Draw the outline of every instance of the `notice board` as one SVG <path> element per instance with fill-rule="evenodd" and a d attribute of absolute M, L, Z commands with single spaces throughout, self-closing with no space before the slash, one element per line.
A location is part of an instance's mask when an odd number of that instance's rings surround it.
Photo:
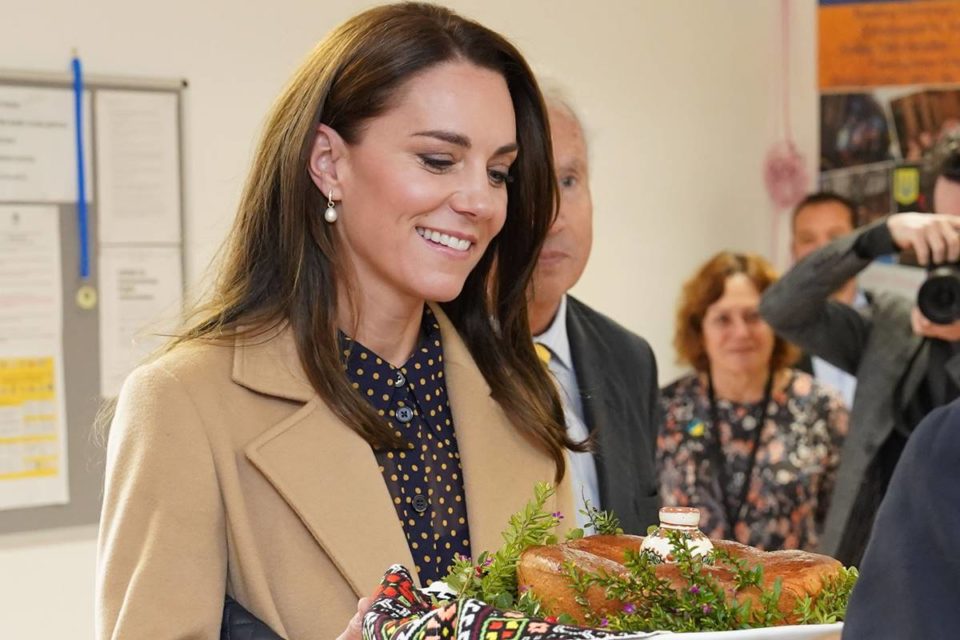
<path fill-rule="evenodd" d="M 77 61 L 73 74 L 0 71 L 0 534 L 96 523 L 100 512 L 105 450 L 92 429 L 101 403 L 116 395 L 127 372 L 162 342 L 160 325 L 179 319 L 183 289 L 182 111 L 185 81 L 81 75 Z"/>

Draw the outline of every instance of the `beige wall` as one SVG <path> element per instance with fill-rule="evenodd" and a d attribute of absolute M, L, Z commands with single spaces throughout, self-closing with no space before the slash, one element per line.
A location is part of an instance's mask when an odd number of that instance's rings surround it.
<path fill-rule="evenodd" d="M 775 212 L 768 203 L 761 180 L 764 152 L 781 135 L 779 3 L 769 0 L 460 0 L 449 3 L 513 38 L 541 72 L 562 80 L 585 116 L 592 144 L 596 229 L 594 255 L 576 294 L 650 340 L 661 364 L 662 382 L 679 374 L 670 345 L 673 307 L 680 282 L 705 258 L 724 247 L 772 254 Z M 71 47 L 78 47 L 89 73 L 187 78 L 185 130 L 187 277 L 196 283 L 227 229 L 259 126 L 269 104 L 299 60 L 325 31 L 366 4 L 347 0 L 276 0 L 272 2 L 71 0 L 15 0 L 5 3 L 0 30 L 0 68 L 66 70 Z M 16 638 L 92 638 L 93 530 L 84 529 L 0 539 L 0 636 Z M 815 6 L 813 0 L 792 0 L 794 68 L 790 79 L 793 118 L 801 147 L 813 169 L 816 149 L 814 66 Z"/>

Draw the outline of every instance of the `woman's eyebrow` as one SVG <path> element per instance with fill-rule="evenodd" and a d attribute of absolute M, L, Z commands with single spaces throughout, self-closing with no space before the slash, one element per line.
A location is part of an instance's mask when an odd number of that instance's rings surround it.
<path fill-rule="evenodd" d="M 467 136 L 450 131 L 442 130 L 428 130 L 412 134 L 413 136 L 432 137 L 468 149 L 472 146 L 470 139 Z"/>
<path fill-rule="evenodd" d="M 468 149 L 472 148 L 472 141 L 465 135 L 445 130 L 427 130 L 414 133 L 412 136 L 419 137 L 431 137 L 437 139 Z M 493 155 L 501 155 L 513 152 L 519 148 L 516 142 L 509 143 L 498 148 Z"/>

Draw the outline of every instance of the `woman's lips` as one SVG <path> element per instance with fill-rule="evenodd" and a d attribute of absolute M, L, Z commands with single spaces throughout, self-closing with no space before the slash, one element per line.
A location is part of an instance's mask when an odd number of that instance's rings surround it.
<path fill-rule="evenodd" d="M 565 258 L 567 254 L 565 252 L 557 250 L 543 250 L 538 258 L 538 262 L 546 263 L 555 262 Z"/>

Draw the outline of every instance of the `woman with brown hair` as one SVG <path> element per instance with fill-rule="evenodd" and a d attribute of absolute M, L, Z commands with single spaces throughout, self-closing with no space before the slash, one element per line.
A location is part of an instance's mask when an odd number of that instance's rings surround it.
<path fill-rule="evenodd" d="M 678 308 L 674 342 L 680 361 L 692 365 L 696 371 L 663 388 L 661 400 L 665 418 L 657 446 L 663 505 L 699 507 L 701 514 L 701 529 L 711 537 L 730 539 L 768 550 L 788 548 L 814 549 L 826 514 L 848 417 L 840 397 L 817 384 L 810 375 L 790 368 L 796 349 L 774 334 L 757 312 L 761 293 L 777 279 L 772 266 L 757 255 L 721 252 L 706 262 L 684 286 Z"/>
<path fill-rule="evenodd" d="M 391 564 L 401 562 L 425 585 L 443 575 L 452 558 L 498 547 L 507 517 L 525 504 L 535 482 L 563 479 L 566 449 L 583 449 L 566 436 L 558 394 L 533 349 L 525 308 L 526 287 L 554 213 L 555 189 L 545 108 L 534 77 L 520 53 L 499 35 L 440 6 L 400 4 L 373 8 L 345 22 L 318 45 L 276 103 L 269 118 L 225 249 L 215 290 L 166 353 L 133 373 L 122 389 L 109 434 L 107 474 L 98 563 L 98 637 L 218 637 L 225 592 L 285 638 L 332 638 L 339 633 Z M 561 482 L 553 509 L 570 511 L 569 484 Z"/>

